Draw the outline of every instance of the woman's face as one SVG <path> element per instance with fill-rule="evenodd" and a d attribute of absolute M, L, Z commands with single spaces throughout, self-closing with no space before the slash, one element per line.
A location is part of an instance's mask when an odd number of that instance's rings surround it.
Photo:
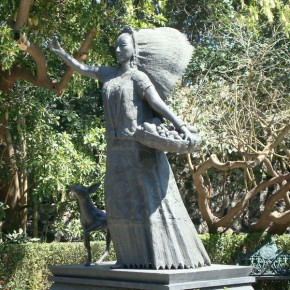
<path fill-rule="evenodd" d="M 121 63 L 125 63 L 129 61 L 132 57 L 134 53 L 134 49 L 133 40 L 131 35 L 127 33 L 122 33 L 118 38 L 116 42 L 116 47 L 115 45 L 116 53 L 116 57 L 118 62 Z"/>

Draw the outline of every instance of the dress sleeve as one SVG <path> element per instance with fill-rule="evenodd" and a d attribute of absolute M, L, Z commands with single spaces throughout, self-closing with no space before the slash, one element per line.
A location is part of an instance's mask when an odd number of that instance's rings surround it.
<path fill-rule="evenodd" d="M 144 73 L 140 71 L 136 71 L 132 77 L 134 81 L 135 87 L 137 91 L 142 98 L 144 97 L 144 93 L 150 86 L 154 86 L 153 85 L 151 81 L 148 76 Z"/>
<path fill-rule="evenodd" d="M 105 66 L 100 66 L 97 75 L 98 73 L 98 78 L 100 81 L 100 82 L 104 83 L 115 76 L 117 72 L 117 69 L 113 67 Z"/>

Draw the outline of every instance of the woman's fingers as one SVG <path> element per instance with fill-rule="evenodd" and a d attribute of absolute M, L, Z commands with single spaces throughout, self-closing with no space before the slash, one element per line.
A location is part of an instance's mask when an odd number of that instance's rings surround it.
<path fill-rule="evenodd" d="M 193 144 L 195 141 L 194 135 L 190 132 L 186 126 L 182 126 L 184 127 L 181 127 L 181 130 L 184 134 L 184 140 L 187 140 L 191 142 L 189 143 Z"/>
<path fill-rule="evenodd" d="M 59 50 L 61 48 L 59 42 L 58 43 L 58 39 L 55 35 L 52 39 L 47 39 L 46 44 L 47 42 L 47 46 L 52 50 Z"/>
<path fill-rule="evenodd" d="M 50 48 L 52 48 L 52 40 L 51 39 L 47 39 L 46 42 L 47 46 Z"/>

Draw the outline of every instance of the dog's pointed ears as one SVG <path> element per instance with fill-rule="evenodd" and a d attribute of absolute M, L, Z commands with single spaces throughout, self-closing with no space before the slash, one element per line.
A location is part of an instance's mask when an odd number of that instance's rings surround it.
<path fill-rule="evenodd" d="M 89 187 L 88 186 L 88 190 L 89 194 L 90 194 L 97 191 L 100 186 L 100 183 L 95 183 L 97 184 L 94 184 Z"/>

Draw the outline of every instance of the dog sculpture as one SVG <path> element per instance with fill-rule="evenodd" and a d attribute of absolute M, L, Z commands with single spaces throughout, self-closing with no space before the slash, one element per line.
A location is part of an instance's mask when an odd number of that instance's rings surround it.
<path fill-rule="evenodd" d="M 90 198 L 90 194 L 94 192 L 99 188 L 100 184 L 94 184 L 90 187 L 86 187 L 81 185 L 75 185 L 70 187 L 71 191 L 74 195 L 77 198 L 80 212 L 80 221 L 83 229 L 84 243 L 87 250 L 88 258 L 85 266 L 90 266 L 92 259 L 91 255 L 90 238 L 90 232 L 97 230 L 104 230 L 107 232 L 106 237 L 106 251 L 96 263 L 99 264 L 108 256 L 111 242 L 111 237 L 107 225 L 107 218 L 106 213 L 95 206 Z"/>

